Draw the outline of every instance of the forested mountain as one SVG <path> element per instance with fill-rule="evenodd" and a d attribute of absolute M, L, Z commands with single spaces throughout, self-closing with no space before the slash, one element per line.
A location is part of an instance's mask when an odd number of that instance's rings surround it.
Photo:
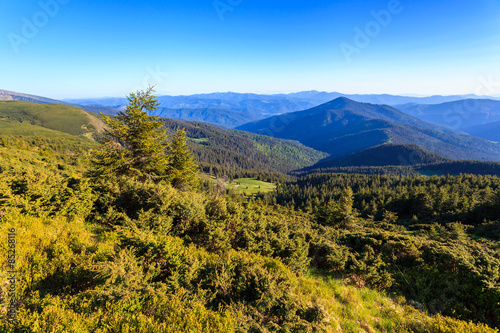
<path fill-rule="evenodd" d="M 168 119 L 162 119 L 171 133 L 178 128 L 185 128 L 188 137 L 192 139 L 190 145 L 196 158 L 205 171 L 211 173 L 226 174 L 232 176 L 237 175 L 242 169 L 249 175 L 257 175 L 263 172 L 278 172 L 285 173 L 312 165 L 328 155 L 305 146 L 296 141 L 284 140 L 236 130 L 225 130 L 212 125 L 199 122 L 191 122 Z"/>
<path fill-rule="evenodd" d="M 465 99 L 439 104 L 430 105 L 422 104 L 408 104 L 394 106 L 397 108 L 420 119 L 456 129 L 463 130 L 468 127 L 482 125 L 493 122 L 500 121 L 500 101 L 488 99 Z"/>
<path fill-rule="evenodd" d="M 462 130 L 467 133 L 471 135 L 493 141 L 500 142 L 500 121 L 495 121 L 497 122 L 492 122 L 480 125 L 468 127 L 463 128 Z"/>
<path fill-rule="evenodd" d="M 295 140 L 321 151 L 327 152 L 333 157 L 339 157 L 358 152 L 382 144 L 390 142 L 398 144 L 415 144 L 425 149 L 448 158 L 459 159 L 500 160 L 500 145 L 486 140 L 465 135 L 454 134 L 454 130 L 420 120 L 391 107 L 360 103 L 344 98 L 339 98 L 330 102 L 308 110 L 272 117 L 238 127 L 239 129 L 276 137 Z"/>
<path fill-rule="evenodd" d="M 403 145 L 391 143 L 387 143 L 367 149 L 366 150 L 339 158 L 331 159 L 315 164 L 313 168 L 320 168 L 356 166 L 391 166 L 400 165 L 405 166 L 427 164 L 452 161 L 432 152 L 423 149 L 418 146 L 410 144 Z"/>
<path fill-rule="evenodd" d="M 320 162 L 313 166 L 291 172 L 290 175 L 300 177 L 312 174 L 324 173 L 345 174 L 379 175 L 402 176 L 439 176 L 444 175 L 457 176 L 461 174 L 486 175 L 496 176 L 500 177 L 500 162 L 484 162 L 469 160 L 453 160 L 445 162 L 441 162 L 425 164 L 413 164 L 411 163 L 399 165 L 367 166 L 329 166 L 327 160 L 324 162 Z M 363 164 L 367 163 L 363 159 Z"/>

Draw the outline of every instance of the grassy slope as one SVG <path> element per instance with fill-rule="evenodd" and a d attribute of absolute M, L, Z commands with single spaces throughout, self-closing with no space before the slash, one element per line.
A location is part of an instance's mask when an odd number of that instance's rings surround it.
<path fill-rule="evenodd" d="M 214 186 L 223 181 L 225 188 L 235 194 L 242 194 L 250 196 L 260 193 L 265 193 L 273 191 L 276 189 L 276 185 L 271 183 L 258 180 L 254 178 L 239 178 L 229 182 L 219 178 L 206 174 L 200 174 L 201 178 L 210 182 Z"/>
<path fill-rule="evenodd" d="M 2 101 L 0 104 L 0 118 L 3 122 L 20 123 L 24 125 L 28 124 L 58 131 L 73 135 L 89 135 L 102 130 L 103 126 L 102 122 L 95 117 L 78 108 L 59 104 L 44 104 L 15 101 Z M 4 124 L 4 128 L 10 125 Z"/>

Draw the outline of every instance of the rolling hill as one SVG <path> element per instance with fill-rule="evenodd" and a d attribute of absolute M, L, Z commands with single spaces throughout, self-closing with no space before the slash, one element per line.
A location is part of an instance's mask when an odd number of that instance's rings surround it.
<path fill-rule="evenodd" d="M 455 130 L 426 122 L 388 106 L 377 105 L 355 102 L 346 98 L 338 98 L 332 101 L 308 110 L 272 117 L 238 127 L 239 129 L 280 138 L 295 140 L 321 151 L 327 152 L 334 158 L 356 153 L 372 147 L 386 143 L 407 144 L 415 144 L 425 149 L 448 158 L 457 159 L 500 160 L 500 145 L 486 140 L 465 135 L 461 135 Z"/>
<path fill-rule="evenodd" d="M 493 122 L 500 121 L 500 101 L 488 99 L 466 99 L 462 100 L 431 105 L 413 104 L 398 105 L 397 108 L 404 112 L 424 120 L 457 129 L 462 130 L 468 127 L 482 125 Z"/>

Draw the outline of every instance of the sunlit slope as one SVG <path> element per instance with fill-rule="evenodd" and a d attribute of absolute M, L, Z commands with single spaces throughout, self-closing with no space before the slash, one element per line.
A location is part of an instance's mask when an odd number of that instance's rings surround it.
<path fill-rule="evenodd" d="M 49 104 L 33 103 L 21 101 L 0 101 L 0 126 L 3 130 L 1 134 L 28 134 L 31 130 L 43 134 L 50 134 L 40 129 L 43 128 L 57 131 L 77 136 L 81 135 L 90 138 L 95 134 L 101 132 L 105 125 L 94 116 L 78 108 L 60 104 Z M 30 125 L 33 126 L 30 130 Z"/>

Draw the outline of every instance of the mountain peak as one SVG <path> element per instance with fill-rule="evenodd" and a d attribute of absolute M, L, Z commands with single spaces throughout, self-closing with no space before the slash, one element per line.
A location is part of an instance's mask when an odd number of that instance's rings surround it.
<path fill-rule="evenodd" d="M 344 97 L 339 97 L 337 98 L 324 104 L 323 105 L 329 108 L 334 109 L 353 108 L 357 108 L 361 105 L 367 104 L 365 103 L 357 102 L 348 98 Z"/>

